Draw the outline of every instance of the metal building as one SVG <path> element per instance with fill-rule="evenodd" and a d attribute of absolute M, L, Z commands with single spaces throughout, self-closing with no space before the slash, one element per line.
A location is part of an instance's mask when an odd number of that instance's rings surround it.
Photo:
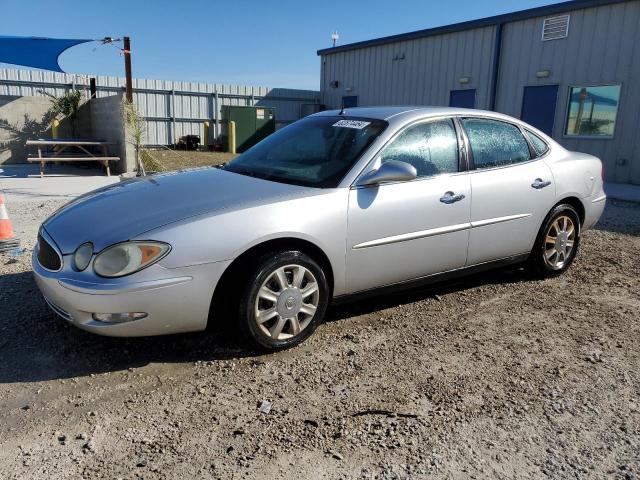
<path fill-rule="evenodd" d="M 521 118 L 551 135 L 567 148 L 597 155 L 604 161 L 606 181 L 640 184 L 640 0 L 576 0 L 467 22 L 365 41 L 321 50 L 321 102 L 331 108 L 377 105 L 445 105 L 493 110 Z"/>

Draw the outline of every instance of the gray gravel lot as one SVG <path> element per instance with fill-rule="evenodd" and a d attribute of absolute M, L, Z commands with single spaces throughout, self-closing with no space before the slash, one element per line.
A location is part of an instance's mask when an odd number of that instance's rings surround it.
<path fill-rule="evenodd" d="M 72 328 L 48 312 L 31 276 L 28 252 L 14 261 L 0 254 L 0 478 L 269 478 L 634 478 L 640 475 L 640 205 L 610 202 L 598 229 L 584 233 L 580 255 L 566 276 L 544 281 L 530 280 L 522 270 L 498 271 L 439 286 L 331 308 L 328 321 L 302 347 L 272 355 L 255 355 L 210 333 L 140 339 L 101 338 Z M 45 218 L 60 202 L 21 203 L 11 214 L 27 248 L 32 248 L 35 229 L 25 219 Z"/>

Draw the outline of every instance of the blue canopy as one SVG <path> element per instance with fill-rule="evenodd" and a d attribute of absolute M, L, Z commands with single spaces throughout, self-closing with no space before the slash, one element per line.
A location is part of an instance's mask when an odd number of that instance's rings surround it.
<path fill-rule="evenodd" d="M 63 72 L 58 63 L 58 58 L 60 54 L 69 48 L 78 44 L 93 41 L 86 39 L 58 39 L 33 37 L 0 36 L 0 62 L 32 67 L 60 72 Z"/>

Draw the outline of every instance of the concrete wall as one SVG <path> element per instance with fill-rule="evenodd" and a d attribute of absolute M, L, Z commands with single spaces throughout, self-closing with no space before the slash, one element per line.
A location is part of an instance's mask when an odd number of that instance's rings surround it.
<path fill-rule="evenodd" d="M 22 163 L 26 161 L 29 152 L 25 146 L 25 140 L 43 137 L 51 139 L 50 118 L 46 115 L 51 105 L 48 99 L 41 97 L 24 97 L 0 96 L 0 163 Z"/>
<path fill-rule="evenodd" d="M 123 94 L 92 99 L 81 106 L 75 121 L 75 132 L 70 120 L 66 119 L 61 122 L 59 129 L 59 138 L 78 138 L 108 141 L 112 143 L 109 147 L 109 155 L 121 157 L 121 161 L 116 164 L 112 163 L 113 171 L 119 173 L 135 170 L 135 153 L 126 132 L 123 111 Z M 30 139 L 52 139 L 51 125 L 52 117 L 48 112 L 51 105 L 50 99 L 43 97 L 24 97 L 0 96 L 0 163 L 26 163 L 29 154 L 36 154 L 36 148 L 25 148 L 25 142 Z"/>
<path fill-rule="evenodd" d="M 109 148 L 110 155 L 118 156 L 122 159 L 114 169 L 118 173 L 129 171 L 135 170 L 135 151 L 130 143 L 130 139 L 126 130 L 125 126 L 123 106 L 123 94 L 91 99 L 88 103 L 90 121 L 92 128 L 92 138 L 113 143 Z"/>

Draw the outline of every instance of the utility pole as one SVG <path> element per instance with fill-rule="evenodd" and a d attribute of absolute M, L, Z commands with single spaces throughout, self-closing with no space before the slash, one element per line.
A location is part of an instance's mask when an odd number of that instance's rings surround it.
<path fill-rule="evenodd" d="M 128 102 L 133 103 L 132 79 L 131 64 L 131 54 L 130 37 L 125 36 L 123 40 L 124 46 L 123 51 L 125 63 L 126 90 L 126 98 Z"/>

